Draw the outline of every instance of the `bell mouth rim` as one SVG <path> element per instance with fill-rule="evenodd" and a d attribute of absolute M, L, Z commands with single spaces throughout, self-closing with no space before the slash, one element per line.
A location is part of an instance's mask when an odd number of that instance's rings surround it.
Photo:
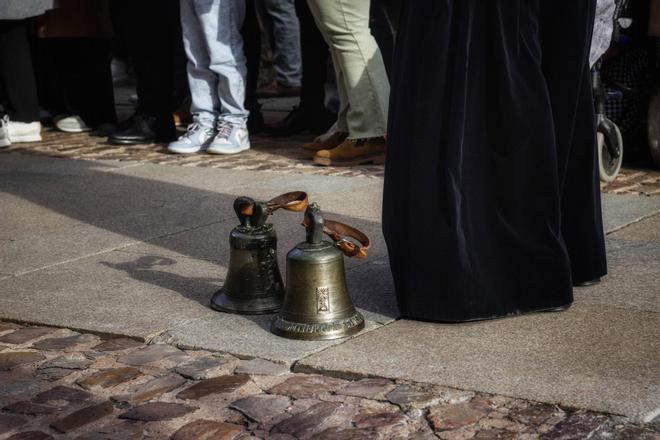
<path fill-rule="evenodd" d="M 215 305 L 216 304 L 211 303 L 210 308 L 216 311 L 221 312 L 239 315 L 261 315 L 276 314 L 281 308 L 275 308 L 259 310 L 255 310 L 233 309 L 224 307 Z"/>
<path fill-rule="evenodd" d="M 263 307 L 243 307 L 255 304 L 255 298 L 246 299 L 245 301 L 236 301 L 236 299 L 229 297 L 222 289 L 215 293 L 209 303 L 210 308 L 216 311 L 233 314 L 248 315 L 259 315 L 276 314 L 281 310 L 283 299 L 275 296 L 269 296 L 262 298 L 271 301 L 271 304 L 264 304 Z M 216 299 L 223 300 L 224 298 L 223 304 L 220 304 Z"/>
<path fill-rule="evenodd" d="M 271 330 L 275 335 L 291 339 L 315 341 L 340 339 L 352 336 L 359 332 L 365 328 L 365 319 L 362 314 L 356 311 L 352 316 L 335 322 L 323 323 L 300 323 L 289 321 L 279 315 L 272 321 Z M 337 328 L 330 330 L 324 330 L 320 327 L 330 324 Z M 298 331 L 294 329 L 299 326 L 306 326 L 309 331 Z"/>

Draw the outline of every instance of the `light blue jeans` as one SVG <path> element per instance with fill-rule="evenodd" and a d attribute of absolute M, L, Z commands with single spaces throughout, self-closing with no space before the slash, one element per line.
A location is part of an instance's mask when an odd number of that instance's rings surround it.
<path fill-rule="evenodd" d="M 262 23 L 270 35 L 274 59 L 274 68 L 277 82 L 286 86 L 301 86 L 302 70 L 299 21 L 296 13 L 294 0 L 257 0 L 256 3 Z"/>
<path fill-rule="evenodd" d="M 191 112 L 198 123 L 205 125 L 214 126 L 219 119 L 227 121 L 235 125 L 244 126 L 249 113 L 244 106 L 245 93 L 246 63 L 240 31 L 245 17 L 245 0 L 180 0 L 181 10 L 181 17 L 184 45 L 188 60 L 187 72 L 192 101 Z"/>

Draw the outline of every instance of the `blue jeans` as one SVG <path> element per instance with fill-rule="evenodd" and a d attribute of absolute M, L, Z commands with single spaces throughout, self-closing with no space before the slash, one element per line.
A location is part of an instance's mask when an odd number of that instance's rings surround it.
<path fill-rule="evenodd" d="M 184 45 L 188 60 L 187 72 L 192 100 L 191 111 L 196 121 L 204 125 L 214 125 L 218 119 L 227 121 L 235 125 L 244 126 L 249 113 L 244 107 L 246 70 L 246 63 L 240 31 L 245 15 L 245 0 L 180 0 L 181 8 L 181 17 Z"/>
<path fill-rule="evenodd" d="M 302 68 L 300 38 L 300 25 L 296 13 L 294 0 L 258 0 L 257 5 L 260 17 L 271 38 L 271 43 L 274 56 L 274 67 L 278 83 L 287 86 L 301 86 Z"/>

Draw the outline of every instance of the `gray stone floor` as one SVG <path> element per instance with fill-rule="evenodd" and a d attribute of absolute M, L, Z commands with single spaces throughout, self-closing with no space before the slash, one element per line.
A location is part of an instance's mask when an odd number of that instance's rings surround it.
<path fill-rule="evenodd" d="M 138 161 L 61 159 L 13 151 L 0 156 L 0 319 L 133 337 L 150 343 L 163 342 L 183 348 L 227 353 L 240 358 L 262 358 L 304 372 L 316 372 L 346 378 L 373 376 L 420 382 L 628 416 L 637 421 L 654 419 L 660 407 L 658 280 L 660 276 L 660 197 L 635 194 L 607 194 L 604 200 L 611 274 L 602 284 L 576 292 L 576 304 L 565 314 L 530 316 L 487 323 L 451 326 L 396 320 L 398 315 L 379 222 L 382 180 L 374 175 L 345 176 L 223 168 L 164 166 Z M 211 296 L 222 284 L 228 264 L 227 235 L 236 222 L 230 206 L 237 194 L 265 198 L 294 189 L 306 190 L 332 216 L 364 230 L 375 241 L 368 261 L 347 260 L 347 277 L 355 303 L 369 319 L 366 330 L 350 340 L 317 343 L 288 341 L 269 334 L 270 317 L 244 317 L 217 313 L 206 307 Z M 305 236 L 296 214 L 278 212 L 274 218 L 280 239 L 280 265 L 284 268 L 284 254 Z"/>

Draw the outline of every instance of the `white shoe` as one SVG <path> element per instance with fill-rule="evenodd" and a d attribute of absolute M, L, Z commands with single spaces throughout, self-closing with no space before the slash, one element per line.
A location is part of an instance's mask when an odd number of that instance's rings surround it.
<path fill-rule="evenodd" d="M 11 142 L 9 138 L 8 129 L 7 124 L 8 126 L 9 119 L 7 115 L 6 115 L 0 119 L 0 148 L 4 148 L 10 146 Z"/>
<path fill-rule="evenodd" d="M 249 149 L 250 145 L 249 137 L 247 129 L 244 127 L 234 125 L 226 121 L 219 121 L 217 129 L 217 133 L 206 151 L 212 154 L 236 154 Z"/>
<path fill-rule="evenodd" d="M 93 130 L 88 126 L 87 126 L 81 117 L 76 115 L 71 115 L 73 116 L 64 117 L 56 119 L 54 126 L 61 131 L 65 132 L 74 133 L 79 133 Z"/>
<path fill-rule="evenodd" d="M 169 143 L 167 148 L 169 152 L 180 154 L 189 154 L 198 152 L 201 150 L 205 150 L 213 140 L 215 135 L 215 129 L 211 126 L 201 125 L 198 121 L 188 126 L 187 132 L 181 136 L 175 141 Z"/>
<path fill-rule="evenodd" d="M 12 143 L 31 142 L 38 142 L 42 140 L 40 133 L 41 131 L 41 125 L 38 121 L 26 123 L 9 120 L 7 125 L 9 137 L 9 139 Z"/>

